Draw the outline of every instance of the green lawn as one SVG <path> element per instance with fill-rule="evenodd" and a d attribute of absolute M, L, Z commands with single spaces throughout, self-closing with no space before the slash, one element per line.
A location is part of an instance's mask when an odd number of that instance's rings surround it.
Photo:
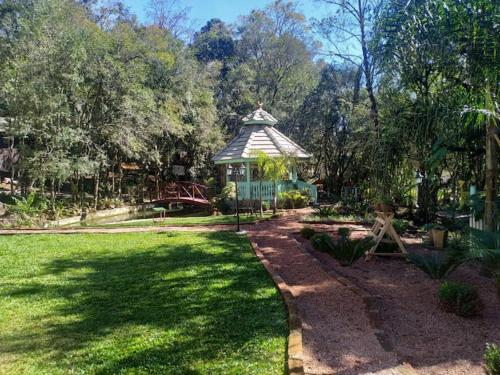
<path fill-rule="evenodd" d="M 161 221 L 156 221 L 152 219 L 142 219 L 103 224 L 88 225 L 88 226 L 109 227 L 127 227 L 150 226 L 186 226 L 224 224 L 236 224 L 237 220 L 236 216 L 232 215 L 221 215 L 217 216 L 197 216 L 175 217 L 168 217 Z M 252 215 L 240 214 L 240 223 L 244 224 L 253 223 L 263 219 L 267 219 L 272 216 L 272 212 L 266 212 L 262 218 L 257 215 Z"/>
<path fill-rule="evenodd" d="M 168 217 L 161 221 L 150 219 L 142 219 L 123 221 L 114 223 L 98 224 L 90 223 L 85 226 L 89 227 L 109 228 L 124 227 L 139 227 L 162 226 L 190 226 L 203 225 L 236 224 L 236 216 L 232 215 L 220 215 L 218 216 L 178 216 Z M 267 212 L 261 217 L 258 215 L 248 215 L 244 214 L 240 215 L 240 224 L 251 224 L 261 220 L 267 220 L 272 216 L 272 212 Z"/>
<path fill-rule="evenodd" d="M 188 233 L 148 234 L 0 236 L 0 374 L 94 374 L 124 373 L 131 374 L 283 374 L 285 361 L 287 328 L 286 313 L 281 299 L 270 278 L 252 251 L 247 239 L 226 232 L 199 234 Z"/>

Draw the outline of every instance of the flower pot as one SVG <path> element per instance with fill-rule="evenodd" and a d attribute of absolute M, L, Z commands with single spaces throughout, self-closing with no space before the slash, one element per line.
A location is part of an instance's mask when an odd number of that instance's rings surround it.
<path fill-rule="evenodd" d="M 376 203 L 374 206 L 374 210 L 380 212 L 388 213 L 392 213 L 394 210 L 394 208 L 392 204 L 384 203 Z"/>
<path fill-rule="evenodd" d="M 447 229 L 438 227 L 436 227 L 431 229 L 431 237 L 433 244 L 434 248 L 439 249 L 443 249 L 446 245 L 448 234 L 448 233 Z"/>

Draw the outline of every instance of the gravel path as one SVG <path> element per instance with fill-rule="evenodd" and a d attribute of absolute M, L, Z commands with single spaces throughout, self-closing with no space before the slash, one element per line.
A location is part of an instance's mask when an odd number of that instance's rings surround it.
<path fill-rule="evenodd" d="M 276 220 L 260 223 L 248 228 L 250 239 L 258 245 L 260 250 L 288 285 L 297 302 L 299 313 L 303 323 L 304 367 L 306 374 L 408 374 L 413 372 L 398 364 L 400 363 L 394 354 L 383 349 L 376 337 L 366 315 L 364 304 L 360 297 L 325 272 L 312 256 L 302 251 L 288 234 L 303 226 L 297 222 L 299 216 L 288 216 Z"/>

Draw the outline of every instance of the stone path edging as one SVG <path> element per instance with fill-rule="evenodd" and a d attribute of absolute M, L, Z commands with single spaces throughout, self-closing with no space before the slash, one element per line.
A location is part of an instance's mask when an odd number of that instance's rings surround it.
<path fill-rule="evenodd" d="M 289 328 L 290 332 L 288 337 L 287 358 L 287 374 L 298 375 L 304 375 L 304 369 L 302 355 L 303 350 L 302 335 L 302 322 L 298 312 L 295 299 L 288 286 L 281 276 L 276 271 L 260 250 L 256 242 L 250 241 L 256 255 L 267 271 L 270 275 L 279 291 L 287 307 Z"/>
<path fill-rule="evenodd" d="M 327 266 L 309 249 L 304 244 L 297 240 L 295 236 L 300 235 L 299 233 L 293 233 L 289 235 L 301 250 L 312 258 L 313 262 L 317 263 L 327 274 L 341 283 L 354 293 L 360 296 L 365 306 L 366 313 L 375 335 L 383 349 L 389 352 L 394 352 L 393 347 L 389 339 L 382 326 L 383 319 L 380 308 L 378 305 L 379 296 L 369 294 L 369 293 L 359 287 L 350 280 L 345 277 L 338 272 Z M 398 366 L 398 370 L 405 375 L 418 375 L 418 372 L 409 363 L 405 362 Z"/>

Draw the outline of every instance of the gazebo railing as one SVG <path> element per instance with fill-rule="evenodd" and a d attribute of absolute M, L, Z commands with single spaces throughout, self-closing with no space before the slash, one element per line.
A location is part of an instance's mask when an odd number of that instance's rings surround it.
<path fill-rule="evenodd" d="M 305 182 L 299 180 L 294 182 L 290 181 L 282 181 L 277 184 L 277 193 L 293 190 L 308 190 L 312 200 L 317 203 L 317 189 L 315 185 L 308 184 Z M 238 195 L 239 199 L 259 199 L 261 186 L 259 181 L 253 181 L 251 182 L 238 182 Z M 271 201 L 273 197 L 274 183 L 269 181 L 262 181 L 262 199 L 265 201 Z"/>

